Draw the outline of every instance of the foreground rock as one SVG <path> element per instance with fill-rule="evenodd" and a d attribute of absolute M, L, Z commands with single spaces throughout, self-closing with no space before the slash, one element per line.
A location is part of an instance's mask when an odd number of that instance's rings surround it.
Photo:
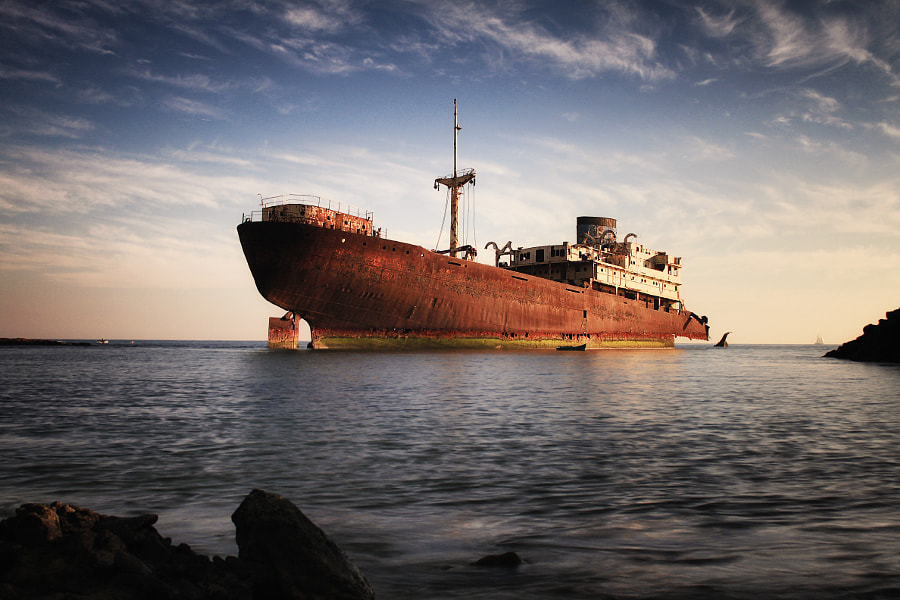
<path fill-rule="evenodd" d="M 484 567 L 497 567 L 510 568 L 519 566 L 524 562 L 517 553 L 511 551 L 502 554 L 486 556 L 470 564 L 473 566 Z"/>
<path fill-rule="evenodd" d="M 174 546 L 169 538 L 162 538 L 155 529 L 156 514 L 129 518 L 110 517 L 63 503 L 21 505 L 13 517 L 0 522 L 0 599 L 52 598 L 89 598 L 198 600 L 317 599 L 370 600 L 375 596 L 359 571 L 333 543 L 289 501 L 276 495 L 256 490 L 247 497 L 232 517 L 237 527 L 239 558 L 213 559 L 194 553 L 186 544 Z"/>
<path fill-rule="evenodd" d="M 844 343 L 839 347 L 826 353 L 826 357 L 842 358 L 856 361 L 900 363 L 900 308 L 886 313 L 886 319 L 881 319 L 878 324 L 870 324 L 863 328 L 863 334 L 854 340 Z"/>
<path fill-rule="evenodd" d="M 255 591 L 259 598 L 297 598 L 347 600 L 374 598 L 374 593 L 360 572 L 334 543 L 298 509 L 287 499 L 255 489 L 245 499 L 232 516 L 236 529 L 236 538 L 239 549 L 239 559 L 254 564 L 266 566 L 266 576 L 258 579 Z"/>

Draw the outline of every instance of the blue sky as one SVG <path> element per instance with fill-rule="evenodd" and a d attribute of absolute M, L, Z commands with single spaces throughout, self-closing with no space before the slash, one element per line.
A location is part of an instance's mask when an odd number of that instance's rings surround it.
<path fill-rule="evenodd" d="M 313 194 L 371 211 L 390 238 L 436 247 L 441 229 L 446 194 L 432 190 L 433 179 L 452 171 L 452 99 L 460 101 L 460 164 L 479 173 L 466 228 L 469 242 L 528 245 L 573 241 L 577 215 L 615 217 L 621 234 L 634 231 L 645 245 L 683 257 L 684 296 L 689 309 L 709 316 L 712 337 L 731 330 L 734 343 L 810 343 L 820 331 L 828 343 L 845 342 L 900 301 L 900 1 L 808 1 L 437 2 L 427 1 L 214 2 L 81 0 L 70 2 L 0 1 L 0 336 L 150 339 L 265 339 L 266 317 L 281 314 L 257 295 L 234 228 L 264 197 L 285 193 Z"/>

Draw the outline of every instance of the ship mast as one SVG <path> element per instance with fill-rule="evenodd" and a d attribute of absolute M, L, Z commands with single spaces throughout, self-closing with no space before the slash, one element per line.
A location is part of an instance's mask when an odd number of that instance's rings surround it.
<path fill-rule="evenodd" d="M 461 128 L 458 123 L 457 100 L 454 98 L 454 113 L 453 146 L 454 152 L 452 176 L 435 179 L 434 188 L 438 189 L 439 184 L 447 186 L 450 191 L 450 210 L 451 214 L 450 231 L 450 255 L 456 258 L 459 247 L 458 228 L 459 199 L 461 194 L 461 188 L 466 184 L 474 181 L 476 175 L 474 169 L 469 168 L 458 171 L 458 132 Z"/>

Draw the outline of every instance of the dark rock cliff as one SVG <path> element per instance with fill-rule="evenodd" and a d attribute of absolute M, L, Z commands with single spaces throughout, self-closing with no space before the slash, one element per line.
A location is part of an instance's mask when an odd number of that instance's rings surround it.
<path fill-rule="evenodd" d="M 869 362 L 885 362 L 900 363 L 900 308 L 886 313 L 886 318 L 879 320 L 878 324 L 870 324 L 864 327 L 862 335 L 853 340 L 846 342 L 839 347 L 826 353 L 824 356 L 829 357 Z"/>

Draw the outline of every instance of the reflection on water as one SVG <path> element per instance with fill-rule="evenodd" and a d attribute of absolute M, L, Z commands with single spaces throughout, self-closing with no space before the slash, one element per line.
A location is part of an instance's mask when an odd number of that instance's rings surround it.
<path fill-rule="evenodd" d="M 250 489 L 260 488 L 287 496 L 349 552 L 382 598 L 546 598 L 750 596 L 761 594 L 789 597 L 860 597 L 900 590 L 900 513 L 896 507 L 900 483 L 900 368 L 821 359 L 822 348 L 810 346 L 691 346 L 672 351 L 360 353 L 348 352 L 272 352 L 253 344 L 158 343 L 117 346 L 102 348 L 0 348 L 0 456 L 0 509 L 8 516 L 22 502 L 63 500 L 110 514 L 159 513 L 159 530 L 206 553 L 236 554 L 230 515 Z M 513 571 L 481 570 L 468 565 L 478 557 L 514 549 L 528 563 Z"/>

